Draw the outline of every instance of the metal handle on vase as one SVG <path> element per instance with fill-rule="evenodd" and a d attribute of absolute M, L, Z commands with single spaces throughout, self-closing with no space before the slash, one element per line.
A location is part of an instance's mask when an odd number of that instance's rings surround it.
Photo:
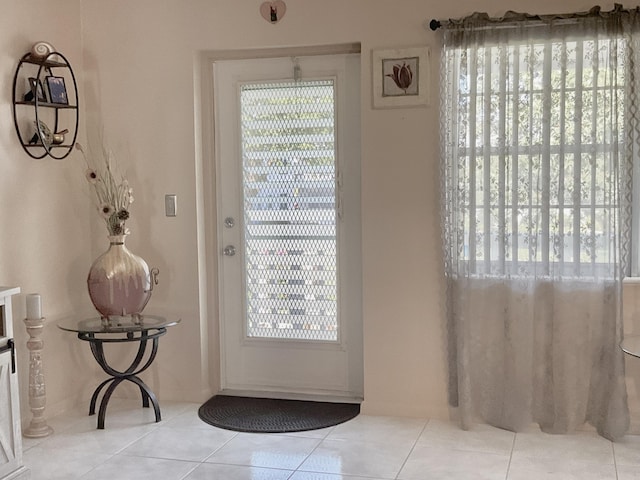
<path fill-rule="evenodd" d="M 155 267 L 150 270 L 149 276 L 150 280 L 150 289 L 147 291 L 153 291 L 153 287 L 158 284 L 158 281 L 159 269 Z"/>

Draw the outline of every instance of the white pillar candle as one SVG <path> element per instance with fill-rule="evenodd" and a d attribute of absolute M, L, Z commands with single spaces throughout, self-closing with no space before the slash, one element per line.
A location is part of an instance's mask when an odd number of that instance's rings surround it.
<path fill-rule="evenodd" d="M 26 315 L 28 319 L 38 319 L 42 318 L 41 301 L 41 296 L 38 294 L 28 294 L 26 297 Z"/>

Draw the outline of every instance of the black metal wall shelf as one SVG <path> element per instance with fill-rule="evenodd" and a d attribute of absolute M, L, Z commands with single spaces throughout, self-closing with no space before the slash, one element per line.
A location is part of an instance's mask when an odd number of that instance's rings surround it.
<path fill-rule="evenodd" d="M 25 54 L 20 60 L 13 79 L 13 113 L 16 132 L 21 145 L 27 154 L 32 158 L 39 159 L 49 156 L 55 159 L 64 159 L 71 153 L 76 141 L 79 123 L 79 108 L 77 82 L 72 68 L 65 56 L 55 51 L 42 58 L 36 58 L 30 53 Z M 51 91 L 47 97 L 44 86 L 49 77 L 60 78 L 64 89 L 64 100 L 51 98 Z M 64 135 L 59 134 L 66 131 Z"/>

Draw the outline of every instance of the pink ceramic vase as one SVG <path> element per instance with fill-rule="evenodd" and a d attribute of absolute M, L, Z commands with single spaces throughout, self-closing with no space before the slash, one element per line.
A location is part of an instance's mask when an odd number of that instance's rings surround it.
<path fill-rule="evenodd" d="M 150 298 L 153 289 L 153 285 L 157 283 L 158 270 L 155 268 L 150 271 L 146 261 L 130 252 L 125 245 L 125 235 L 118 236 L 109 236 L 110 244 L 109 249 L 94 261 L 90 269 L 87 280 L 89 294 L 92 302 L 103 318 L 113 316 L 139 315 L 144 309 Z"/>

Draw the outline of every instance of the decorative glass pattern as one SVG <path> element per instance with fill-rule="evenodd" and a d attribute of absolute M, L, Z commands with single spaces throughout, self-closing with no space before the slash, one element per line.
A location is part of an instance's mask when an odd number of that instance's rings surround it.
<path fill-rule="evenodd" d="M 334 85 L 332 80 L 246 84 L 241 87 L 242 156 L 243 166 L 245 277 L 246 281 L 246 333 L 248 337 L 277 338 L 316 341 L 334 341 L 338 340 L 337 287 L 336 189 Z"/>

